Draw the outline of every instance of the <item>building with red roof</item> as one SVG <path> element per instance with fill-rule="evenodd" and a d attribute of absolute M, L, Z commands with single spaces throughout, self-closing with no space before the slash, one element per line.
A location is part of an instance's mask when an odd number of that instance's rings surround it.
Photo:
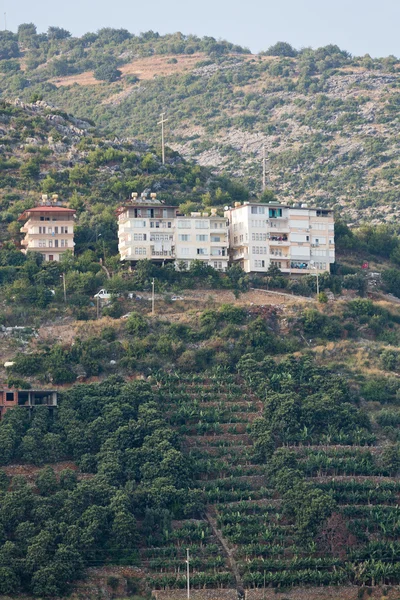
<path fill-rule="evenodd" d="M 42 254 L 45 261 L 59 261 L 62 254 L 67 250 L 74 252 L 74 230 L 75 210 L 64 207 L 58 202 L 58 195 L 53 195 L 49 201 L 47 194 L 42 197 L 42 204 L 33 208 L 27 209 L 20 215 L 18 220 L 25 222 L 20 231 L 26 234 L 21 243 L 24 248 L 21 250 L 25 253 L 29 251 L 38 252 Z"/>

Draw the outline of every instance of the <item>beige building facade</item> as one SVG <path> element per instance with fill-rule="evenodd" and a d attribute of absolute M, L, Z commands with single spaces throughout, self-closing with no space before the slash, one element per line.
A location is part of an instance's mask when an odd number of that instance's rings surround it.
<path fill-rule="evenodd" d="M 44 196 L 43 203 L 39 206 L 26 210 L 19 216 L 19 221 L 25 222 L 20 231 L 26 235 L 21 243 L 23 247 L 23 252 L 27 253 L 28 251 L 37 252 L 43 255 L 45 261 L 59 261 L 62 254 L 68 250 L 74 253 L 74 220 L 75 210 L 63 207 L 58 202 L 56 196 L 51 203 Z"/>
<path fill-rule="evenodd" d="M 236 202 L 234 207 L 225 211 L 225 216 L 229 221 L 229 236 L 230 258 L 233 263 L 239 263 L 245 272 L 267 272 L 270 265 L 276 265 L 283 273 L 294 274 L 304 274 L 329 272 L 330 266 L 335 260 L 334 229 L 333 211 L 321 208 L 309 207 L 305 204 L 288 206 L 277 203 L 267 204 L 246 202 L 242 204 Z"/>
<path fill-rule="evenodd" d="M 125 203 L 118 211 L 118 226 L 119 248 L 121 260 L 135 262 L 142 259 L 148 259 L 158 262 L 173 261 L 180 268 L 189 268 L 192 260 L 200 260 L 218 270 L 225 271 L 228 265 L 229 255 L 228 251 L 229 241 L 228 222 L 226 218 L 217 215 L 216 210 L 212 209 L 210 213 L 193 213 L 189 216 L 180 215 L 177 207 L 167 206 L 158 200 L 153 193 L 149 199 L 144 196 L 139 198 L 136 194 L 132 194 L 132 201 Z"/>

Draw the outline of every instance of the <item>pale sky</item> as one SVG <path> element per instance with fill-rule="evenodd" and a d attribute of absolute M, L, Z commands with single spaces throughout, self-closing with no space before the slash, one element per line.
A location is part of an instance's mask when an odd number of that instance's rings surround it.
<path fill-rule="evenodd" d="M 197 2 L 189 0 L 96 0 L 0 0 L 0 18 L 6 11 L 8 29 L 15 31 L 21 22 L 34 22 L 40 32 L 46 31 L 49 25 L 65 27 L 75 36 L 104 27 L 125 28 L 135 34 L 152 29 L 162 34 L 179 31 L 186 34 L 206 35 L 226 39 L 234 43 L 249 47 L 254 53 L 264 49 L 278 41 L 286 41 L 298 48 L 306 46 L 316 47 L 334 43 L 355 55 L 369 54 L 375 58 L 392 54 L 400 57 L 400 0 L 201 0 Z"/>

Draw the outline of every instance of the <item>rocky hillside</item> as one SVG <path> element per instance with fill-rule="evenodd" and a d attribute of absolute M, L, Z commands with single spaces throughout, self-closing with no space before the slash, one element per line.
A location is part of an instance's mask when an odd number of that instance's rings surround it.
<path fill-rule="evenodd" d="M 167 164 L 163 165 L 160 157 L 150 145 L 132 138 L 128 139 L 104 136 L 96 130 L 93 123 L 73 117 L 42 100 L 31 103 L 16 100 L 0 102 L 0 209 L 0 236 L 2 241 L 11 237 L 18 240 L 20 225 L 16 219 L 23 210 L 34 205 L 39 199 L 41 193 L 58 193 L 61 199 L 77 210 L 78 217 L 77 242 L 79 251 L 91 246 L 100 238 L 113 256 L 117 253 L 117 244 L 115 207 L 133 191 L 139 192 L 150 191 L 158 193 L 160 198 L 176 205 L 185 203 L 188 198 L 198 203 L 205 197 L 210 203 L 246 197 L 244 190 L 225 178 L 212 174 L 211 170 L 186 161 L 177 153 L 171 150 L 167 154 Z"/>
<path fill-rule="evenodd" d="M 26 99 L 42 98 L 84 119 L 90 118 L 103 130 L 157 144 L 160 136 L 157 116 L 163 111 L 168 115 L 166 134 L 169 146 L 202 165 L 242 178 L 254 193 L 260 193 L 262 148 L 264 144 L 269 158 L 269 184 L 283 201 L 298 198 L 325 205 L 335 205 L 354 222 L 361 220 L 395 221 L 398 214 L 399 161 L 398 150 L 399 63 L 396 58 L 373 59 L 369 56 L 353 57 L 336 46 L 298 52 L 288 45 L 278 45 L 257 56 L 227 42 L 178 34 L 162 37 L 152 31 L 135 37 L 124 30 L 107 29 L 78 38 L 71 38 L 64 30 L 38 35 L 23 25 L 14 37 L 14 57 L 0 53 L 1 87 L 4 96 L 17 95 Z"/>

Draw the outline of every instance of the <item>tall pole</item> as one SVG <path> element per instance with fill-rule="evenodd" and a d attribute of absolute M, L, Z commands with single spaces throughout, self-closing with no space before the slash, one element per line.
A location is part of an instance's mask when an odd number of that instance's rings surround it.
<path fill-rule="evenodd" d="M 265 142 L 263 145 L 263 173 L 262 186 L 262 190 L 264 191 L 266 187 L 266 153 Z"/>
<path fill-rule="evenodd" d="M 158 124 L 161 124 L 162 150 L 162 164 L 165 164 L 165 151 L 164 132 L 164 123 L 169 119 L 164 119 L 165 112 L 160 115 L 161 117 L 161 121 L 158 122 Z"/>
<path fill-rule="evenodd" d="M 155 281 L 153 277 L 152 282 L 152 315 L 156 314 L 155 313 Z"/>
<path fill-rule="evenodd" d="M 63 286 L 64 298 L 64 303 L 68 302 L 67 301 L 66 292 L 66 288 L 65 273 L 62 273 Z"/>
<path fill-rule="evenodd" d="M 187 599 L 189 600 L 190 598 L 190 573 L 189 566 L 190 562 L 189 553 L 189 548 L 187 548 L 187 561 L 186 559 L 187 567 Z"/>

